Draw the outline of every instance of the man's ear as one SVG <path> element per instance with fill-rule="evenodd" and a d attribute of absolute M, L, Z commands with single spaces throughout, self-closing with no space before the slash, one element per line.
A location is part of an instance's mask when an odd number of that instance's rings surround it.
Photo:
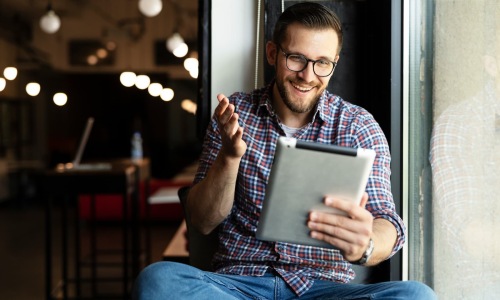
<path fill-rule="evenodd" d="M 266 55 L 267 61 L 269 64 L 269 65 L 273 66 L 276 64 L 277 54 L 277 48 L 276 44 L 270 41 L 269 40 L 266 44 Z"/>
<path fill-rule="evenodd" d="M 338 63 L 339 59 L 341 58 L 339 57 L 341 56 L 337 55 L 334 60 L 335 63 Z"/>
<path fill-rule="evenodd" d="M 489 55 L 486 55 L 483 57 L 484 61 L 484 66 L 487 73 L 493 77 L 497 77 L 499 75 L 498 72 L 498 64 L 495 58 Z"/>

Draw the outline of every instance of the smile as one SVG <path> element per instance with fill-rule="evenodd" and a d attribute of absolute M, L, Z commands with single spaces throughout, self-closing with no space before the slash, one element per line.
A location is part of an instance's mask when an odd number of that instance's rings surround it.
<path fill-rule="evenodd" d="M 292 83 L 291 83 L 294 88 L 302 92 L 308 92 L 312 90 L 314 88 L 312 87 L 301 87 L 296 85 Z"/>

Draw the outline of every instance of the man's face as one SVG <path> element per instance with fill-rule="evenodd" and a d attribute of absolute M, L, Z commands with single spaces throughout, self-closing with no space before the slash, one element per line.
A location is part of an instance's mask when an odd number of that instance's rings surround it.
<path fill-rule="evenodd" d="M 286 37 L 281 45 L 269 44 L 267 49 L 268 59 L 271 65 L 275 65 L 276 75 L 276 88 L 282 101 L 289 110 L 295 113 L 308 113 L 314 108 L 322 93 L 328 85 L 328 83 L 332 75 L 325 77 L 320 77 L 315 74 L 313 70 L 313 63 L 309 62 L 307 66 L 303 71 L 297 72 L 289 70 L 286 65 L 286 57 L 280 49 L 289 54 L 300 54 L 312 60 L 325 59 L 336 62 L 338 59 L 337 51 L 338 47 L 338 38 L 336 33 L 333 29 L 319 30 L 309 29 L 299 24 L 292 24 L 288 27 Z"/>

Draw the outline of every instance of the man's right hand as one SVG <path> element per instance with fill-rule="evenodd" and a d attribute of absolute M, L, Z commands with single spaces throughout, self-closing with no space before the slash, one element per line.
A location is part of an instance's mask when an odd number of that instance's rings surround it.
<path fill-rule="evenodd" d="M 236 184 L 239 166 L 242 157 L 247 149 L 247 144 L 242 140 L 243 133 L 243 129 L 238 122 L 238 115 L 235 111 L 235 108 L 222 93 L 217 96 L 219 103 L 214 112 L 221 136 L 222 144 L 220 152 L 208 171 L 204 179 L 199 182 L 192 187 L 189 193 L 187 201 L 188 211 L 190 215 L 192 224 L 203 234 L 208 234 L 218 226 L 228 215 L 231 211 L 234 201 Z"/>
<path fill-rule="evenodd" d="M 244 154 L 247 148 L 246 143 L 242 140 L 243 133 L 243 129 L 238 122 L 239 117 L 235 110 L 235 106 L 229 103 L 229 99 L 223 94 L 218 94 L 217 97 L 219 103 L 214 112 L 221 134 L 222 143 L 221 154 L 226 156 L 228 158 L 241 158 Z"/>

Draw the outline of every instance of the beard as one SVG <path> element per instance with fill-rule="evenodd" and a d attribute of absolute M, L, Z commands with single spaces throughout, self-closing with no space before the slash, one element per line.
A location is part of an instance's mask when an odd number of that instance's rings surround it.
<path fill-rule="evenodd" d="M 324 89 L 320 90 L 319 92 L 312 101 L 307 102 L 293 101 L 288 90 L 285 88 L 284 81 L 276 79 L 276 85 L 283 102 L 286 106 L 290 110 L 295 113 L 306 113 L 312 111 L 316 106 L 322 93 L 323 93 Z M 297 83 L 301 85 L 301 82 Z"/>

